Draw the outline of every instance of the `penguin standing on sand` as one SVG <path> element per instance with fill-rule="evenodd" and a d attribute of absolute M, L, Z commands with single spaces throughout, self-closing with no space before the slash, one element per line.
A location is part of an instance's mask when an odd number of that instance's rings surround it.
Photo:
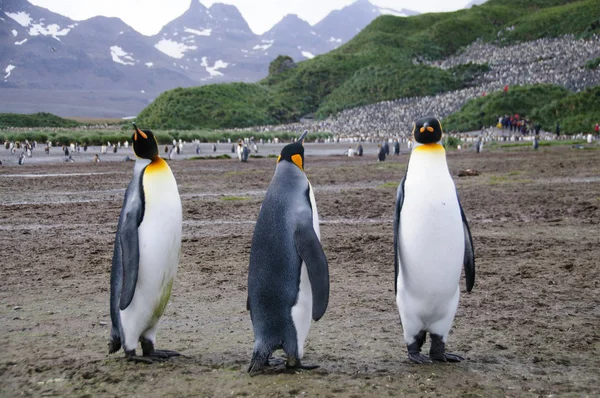
<path fill-rule="evenodd" d="M 292 368 L 313 369 L 318 366 L 301 365 L 304 352 L 304 343 L 309 331 L 312 319 L 316 321 L 322 317 L 328 305 L 329 291 L 329 280 L 328 263 L 320 242 L 319 220 L 313 191 L 304 171 L 304 141 L 306 130 L 297 141 L 284 147 L 277 161 L 275 172 L 261 207 L 253 236 L 250 255 L 247 308 L 250 312 L 255 338 L 253 353 L 248 372 L 255 375 L 269 365 L 269 358 L 276 349 L 282 348 L 287 355 L 286 367 Z"/>
<path fill-rule="evenodd" d="M 483 140 L 481 136 L 479 138 L 478 136 L 478 141 L 476 143 L 476 152 L 479 153 L 482 151 L 483 147 Z"/>
<path fill-rule="evenodd" d="M 468 222 L 460 204 L 455 186 L 448 169 L 444 147 L 439 143 L 442 137 L 442 126 L 436 118 L 424 118 L 415 123 L 413 133 L 416 142 L 409 161 L 407 171 L 398 188 L 394 224 L 395 278 L 396 298 L 410 361 L 418 363 L 441 361 L 458 362 L 464 360 L 460 356 L 445 352 L 445 344 L 459 303 L 459 282 L 462 266 L 465 271 L 467 292 L 472 290 L 475 277 L 474 250 Z M 432 342 L 428 357 L 421 354 L 421 349 L 428 331 Z"/>
<path fill-rule="evenodd" d="M 182 209 L 176 181 L 167 163 L 159 156 L 158 145 L 155 137 L 150 130 L 140 130 L 134 123 L 133 147 L 136 158 L 133 177 L 126 191 L 117 230 L 114 248 L 111 276 L 110 308 L 112 324 L 109 354 L 118 351 L 122 346 L 128 359 L 146 362 L 178 355 L 175 351 L 160 351 L 154 349 L 157 325 L 169 300 L 179 261 L 182 229 Z M 138 340 L 142 347 L 143 357 L 136 356 L 135 352 Z"/>
<path fill-rule="evenodd" d="M 249 152 L 250 152 L 248 147 L 246 146 L 248 145 L 243 145 L 242 151 L 241 154 L 241 161 L 243 162 L 247 162 L 249 156 Z"/>
<path fill-rule="evenodd" d="M 378 150 L 377 154 L 378 158 L 378 161 L 385 161 L 386 157 L 386 152 L 384 147 L 380 144 L 379 146 L 378 144 Z"/>

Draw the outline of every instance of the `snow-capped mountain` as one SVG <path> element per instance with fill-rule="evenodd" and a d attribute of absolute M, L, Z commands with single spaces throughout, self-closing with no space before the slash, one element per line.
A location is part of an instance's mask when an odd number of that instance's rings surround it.
<path fill-rule="evenodd" d="M 189 9 L 179 17 L 167 24 L 156 36 L 144 36 L 117 18 L 96 17 L 78 22 L 22 0 L 0 0 L 0 112 L 21 112 L 48 111 L 66 116 L 127 116 L 136 114 L 161 92 L 172 88 L 231 81 L 255 82 L 267 76 L 269 63 L 279 55 L 289 55 L 297 62 L 325 53 L 345 43 L 374 19 L 382 14 L 411 15 L 416 13 L 404 10 L 387 10 L 374 6 L 367 0 L 360 0 L 341 10 L 333 12 L 313 27 L 295 15 L 288 15 L 262 36 L 254 34 L 236 6 L 215 3 L 209 9 L 197 0 L 192 0 Z M 41 99 L 49 97 L 40 91 L 53 90 L 52 101 Z"/>

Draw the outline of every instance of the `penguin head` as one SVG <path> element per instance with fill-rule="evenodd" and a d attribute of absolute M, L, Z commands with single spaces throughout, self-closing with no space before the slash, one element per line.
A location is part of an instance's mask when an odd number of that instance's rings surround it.
<path fill-rule="evenodd" d="M 427 117 L 417 120 L 414 124 L 413 131 L 413 135 L 416 142 L 423 144 L 436 143 L 440 141 L 443 133 L 441 124 L 439 120 L 435 118 L 431 117 Z"/>
<path fill-rule="evenodd" d="M 150 130 L 140 130 L 135 123 L 133 123 L 134 129 L 134 133 L 132 138 L 134 153 L 140 158 L 148 159 L 152 160 L 159 156 L 157 140 L 153 134 Z"/>
<path fill-rule="evenodd" d="M 305 130 L 303 134 L 293 143 L 286 145 L 282 150 L 278 158 L 277 163 L 284 161 L 288 161 L 294 164 L 304 171 L 304 140 L 307 134 L 308 134 L 308 130 Z"/>

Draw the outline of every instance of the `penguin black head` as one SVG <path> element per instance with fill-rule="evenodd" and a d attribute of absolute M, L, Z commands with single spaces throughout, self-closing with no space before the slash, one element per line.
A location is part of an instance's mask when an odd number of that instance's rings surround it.
<path fill-rule="evenodd" d="M 151 160 L 159 156 L 157 140 L 153 134 L 150 130 L 140 130 L 134 122 L 133 125 L 135 130 L 132 139 L 134 152 L 138 157 Z"/>
<path fill-rule="evenodd" d="M 305 130 L 303 134 L 299 138 L 296 142 L 286 145 L 282 150 L 278 158 L 277 163 L 284 160 L 291 162 L 297 166 L 302 170 L 304 170 L 303 165 L 304 167 L 304 140 L 307 134 L 308 134 L 308 130 Z"/>
<path fill-rule="evenodd" d="M 435 118 L 431 117 L 427 117 L 417 120 L 414 124 L 413 131 L 413 135 L 416 142 L 423 144 L 436 143 L 440 141 L 443 133 L 441 124 L 439 120 Z"/>

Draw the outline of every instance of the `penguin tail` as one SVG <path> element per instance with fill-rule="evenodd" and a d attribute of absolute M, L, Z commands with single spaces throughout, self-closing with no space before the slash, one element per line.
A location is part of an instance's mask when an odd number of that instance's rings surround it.
<path fill-rule="evenodd" d="M 268 367 L 268 361 L 270 354 L 265 351 L 254 351 L 248 369 L 248 373 L 252 376 L 262 372 L 267 365 Z"/>
<path fill-rule="evenodd" d="M 112 354 L 118 351 L 121 347 L 122 343 L 121 344 L 121 339 L 119 334 L 118 331 L 113 330 L 111 333 L 111 338 L 108 344 L 109 350 L 109 354 Z"/>

